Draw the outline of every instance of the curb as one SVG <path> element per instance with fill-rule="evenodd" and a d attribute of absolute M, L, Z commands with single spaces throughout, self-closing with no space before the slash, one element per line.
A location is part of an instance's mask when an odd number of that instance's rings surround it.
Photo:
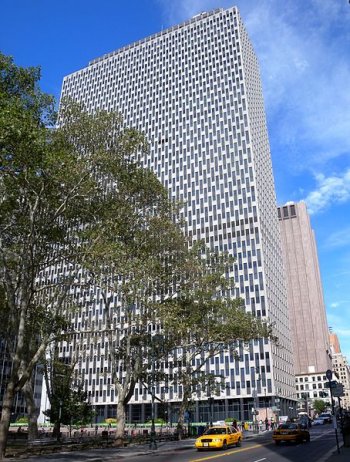
<path fill-rule="evenodd" d="M 149 455 L 165 453 L 175 450 L 178 451 L 193 449 L 194 445 L 185 445 L 187 446 L 175 447 L 161 448 L 154 450 L 135 451 L 135 452 L 131 454 L 127 453 L 119 454 L 114 454 L 109 456 L 97 457 L 89 460 L 89 462 L 103 462 L 111 460 L 112 461 L 126 459 L 130 457 L 135 457 Z"/>
<path fill-rule="evenodd" d="M 337 452 L 337 445 L 336 445 L 331 449 L 323 456 L 322 457 L 318 462 L 324 462 L 328 461 L 328 459 L 334 455 L 338 455 Z M 340 449 L 344 446 L 342 445 L 338 448 Z"/>
<path fill-rule="evenodd" d="M 157 454 L 166 453 L 171 451 L 175 449 L 178 451 L 182 450 L 186 450 L 193 449 L 193 446 L 184 446 L 186 447 L 176 448 L 170 448 L 159 450 L 153 450 L 142 452 L 136 452 L 132 454 L 116 454 L 109 456 L 104 456 L 103 458 L 99 457 L 91 459 L 89 459 L 89 462 L 99 462 L 114 461 L 119 460 L 126 459 L 130 457 L 136 457 Z"/>

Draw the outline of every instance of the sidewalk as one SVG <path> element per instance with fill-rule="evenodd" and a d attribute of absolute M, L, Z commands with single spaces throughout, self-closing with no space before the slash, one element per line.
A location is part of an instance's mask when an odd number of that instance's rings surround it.
<path fill-rule="evenodd" d="M 32 456 L 27 458 L 23 457 L 20 459 L 29 462 L 82 462 L 101 462 L 122 460 L 131 457 L 148 455 L 167 452 L 175 450 L 184 450 L 193 448 L 194 446 L 195 439 L 185 439 L 187 440 L 168 442 L 161 442 L 157 444 L 157 449 L 150 449 L 148 444 L 137 445 L 124 448 L 114 448 L 92 449 L 80 450 L 69 452 L 64 450 L 60 452 L 42 455 L 43 456 Z"/>
<path fill-rule="evenodd" d="M 349 462 L 350 460 L 350 447 L 345 447 L 341 445 L 340 448 L 340 452 L 338 455 L 337 448 L 338 447 L 335 447 L 328 453 L 325 456 L 320 462 Z"/>

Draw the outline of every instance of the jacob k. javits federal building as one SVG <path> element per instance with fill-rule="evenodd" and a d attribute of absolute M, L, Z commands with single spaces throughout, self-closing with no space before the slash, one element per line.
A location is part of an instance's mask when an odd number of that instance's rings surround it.
<path fill-rule="evenodd" d="M 295 407 L 295 386 L 285 283 L 273 176 L 258 62 L 237 8 L 233 7 L 200 14 L 187 21 L 91 61 L 88 66 L 63 78 L 62 96 L 81 102 L 89 112 L 103 110 L 120 112 L 128 126 L 138 129 L 146 135 L 151 148 L 142 162 L 145 168 L 152 169 L 168 190 L 171 197 L 184 203 L 183 214 L 186 232 L 190 240 L 203 239 L 212 249 L 229 251 L 236 259 L 234 274 L 236 284 L 233 295 L 243 298 L 247 312 L 274 323 L 279 341 L 279 348 L 264 338 L 240 346 L 238 358 L 225 350 L 207 364 L 206 371 L 225 377 L 225 386 L 214 399 L 212 420 L 221 420 L 229 416 L 241 420 L 252 420 L 252 408 L 269 408 L 269 414 L 291 415 L 290 407 Z M 92 345 L 87 345 L 76 367 L 98 415 L 98 422 L 115 414 L 115 390 L 105 366 L 108 346 L 102 336 Z M 150 416 L 150 393 L 139 383 L 128 408 L 128 422 L 143 422 Z M 177 405 L 181 399 L 181 386 L 162 387 L 160 382 L 156 390 L 170 406 L 171 419 L 175 422 Z M 204 395 L 194 395 L 193 421 L 210 422 L 208 398 Z M 75 344 L 67 342 L 60 345 L 60 354 L 66 357 L 74 352 Z M 87 308 L 97 325 L 101 311 L 92 309 L 90 299 Z M 81 312 L 73 323 L 80 325 Z M 96 293 L 96 306 L 100 303 Z"/>

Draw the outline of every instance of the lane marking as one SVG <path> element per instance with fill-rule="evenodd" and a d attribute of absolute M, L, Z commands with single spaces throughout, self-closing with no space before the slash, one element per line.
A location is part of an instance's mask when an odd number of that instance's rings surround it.
<path fill-rule="evenodd" d="M 250 447 L 238 449 L 223 453 L 213 455 L 195 459 L 190 459 L 190 461 L 188 462 L 201 462 L 215 459 L 220 457 L 227 456 L 237 453 L 248 451 L 248 450 L 253 449 L 264 446 L 272 445 L 274 441 L 267 441 Z M 326 432 L 318 435 L 319 436 L 314 436 L 311 441 L 321 438 L 330 433 L 334 433 L 330 430 Z M 257 460 L 253 462 L 259 462 L 267 459 L 265 458 Z"/>
<path fill-rule="evenodd" d="M 264 460 L 266 460 L 266 458 L 262 458 L 260 459 L 259 459 L 255 461 L 252 462 L 260 462 Z"/>
<path fill-rule="evenodd" d="M 245 448 L 234 450 L 227 452 L 214 455 L 200 458 L 198 459 L 192 459 L 188 462 L 200 462 L 214 459 L 219 458 L 224 456 L 228 456 L 234 454 L 247 451 L 253 449 L 261 447 L 261 444 L 259 444 L 246 448 Z"/>

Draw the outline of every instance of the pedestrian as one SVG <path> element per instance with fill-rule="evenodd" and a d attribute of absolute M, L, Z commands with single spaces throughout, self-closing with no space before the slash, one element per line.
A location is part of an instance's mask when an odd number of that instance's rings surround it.
<path fill-rule="evenodd" d="M 271 417 L 271 429 L 274 430 L 275 426 L 275 424 L 274 417 Z"/>
<path fill-rule="evenodd" d="M 235 418 L 232 423 L 232 427 L 235 431 L 239 431 L 238 424 L 237 425 L 237 421 Z"/>
<path fill-rule="evenodd" d="M 265 430 L 268 431 L 269 429 L 269 423 L 267 417 L 265 419 Z"/>

